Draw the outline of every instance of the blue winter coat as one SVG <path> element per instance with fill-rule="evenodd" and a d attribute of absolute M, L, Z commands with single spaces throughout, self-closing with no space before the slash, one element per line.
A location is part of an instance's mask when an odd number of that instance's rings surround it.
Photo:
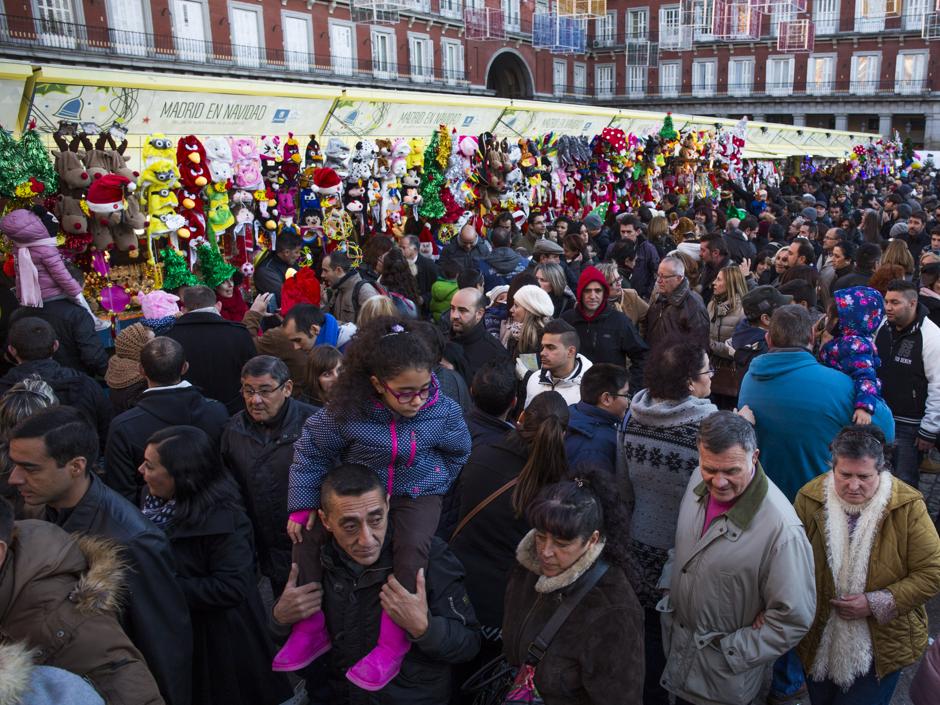
<path fill-rule="evenodd" d="M 580 467 L 591 466 L 606 470 L 613 476 L 616 467 L 617 431 L 619 420 L 616 416 L 597 407 L 583 402 L 569 406 L 570 416 L 565 445 L 569 467 L 576 472 Z"/>
<path fill-rule="evenodd" d="M 437 391 L 414 417 L 407 418 L 396 415 L 378 401 L 370 400 L 371 408 L 366 418 L 339 422 L 327 406 L 305 422 L 301 436 L 295 444 L 294 460 L 289 472 L 288 512 L 320 508 L 320 488 L 324 475 L 336 465 L 346 463 L 361 464 L 374 470 L 387 486 L 392 472 L 391 494 L 401 496 L 444 495 L 469 457 L 471 447 L 470 436 L 459 404 Z"/>
<path fill-rule="evenodd" d="M 787 349 L 767 353 L 754 358 L 741 384 L 738 407 L 749 406 L 755 414 L 760 460 L 767 475 L 792 502 L 801 487 L 816 476 L 828 471 L 830 457 L 829 444 L 844 426 L 852 423 L 855 406 L 855 391 L 852 379 L 843 373 L 820 364 L 808 351 Z M 895 428 L 892 413 L 883 401 L 878 398 L 871 421 L 883 430 L 889 442 L 893 442 Z"/>

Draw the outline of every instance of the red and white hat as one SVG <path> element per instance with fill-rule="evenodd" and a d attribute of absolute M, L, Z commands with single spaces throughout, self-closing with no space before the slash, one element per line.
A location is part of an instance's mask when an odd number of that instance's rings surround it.
<path fill-rule="evenodd" d="M 320 167 L 313 170 L 312 178 L 314 191 L 321 194 L 334 195 L 340 193 L 342 181 L 334 169 L 327 167 Z"/>
<path fill-rule="evenodd" d="M 133 191 L 137 186 L 127 178 L 116 174 L 106 174 L 94 180 L 89 187 L 86 199 L 89 210 L 98 213 L 113 213 L 124 209 L 125 190 L 129 192 Z"/>

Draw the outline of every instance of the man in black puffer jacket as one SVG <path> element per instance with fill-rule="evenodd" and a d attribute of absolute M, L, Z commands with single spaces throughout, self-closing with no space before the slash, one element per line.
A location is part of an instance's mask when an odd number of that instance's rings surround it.
<path fill-rule="evenodd" d="M 279 594 L 286 584 L 291 564 L 291 542 L 286 532 L 288 516 L 287 506 L 288 473 L 293 457 L 293 444 L 300 435 L 304 422 L 318 410 L 314 407 L 291 398 L 293 385 L 287 365 L 277 357 L 262 355 L 251 359 L 243 366 L 241 381 L 246 408 L 232 417 L 222 433 L 221 454 L 223 465 L 229 469 L 240 486 L 253 527 L 261 573 L 270 579 L 274 593 Z"/>
<path fill-rule="evenodd" d="M 453 665 L 470 661 L 480 649 L 480 627 L 463 584 L 464 569 L 442 540 L 432 539 L 426 572 L 418 574 L 416 594 L 404 589 L 392 575 L 392 542 L 388 526 L 388 505 L 386 489 L 376 474 L 363 466 L 349 464 L 332 469 L 323 479 L 320 518 L 332 537 L 321 551 L 324 574 L 322 590 L 314 585 L 296 586 L 296 571 L 273 609 L 274 627 L 282 630 L 322 609 L 333 645 L 327 654 L 332 705 L 440 705 L 451 701 Z M 385 614 L 408 634 L 409 647 L 396 677 L 379 691 L 370 693 L 346 679 L 346 672 L 374 648 L 378 640 L 380 620 Z"/>

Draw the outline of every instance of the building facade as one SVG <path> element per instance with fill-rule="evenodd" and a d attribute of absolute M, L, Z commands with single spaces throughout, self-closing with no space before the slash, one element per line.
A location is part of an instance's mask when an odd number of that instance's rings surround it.
<path fill-rule="evenodd" d="M 581 45 L 546 41 L 544 30 L 532 16 L 549 12 L 549 0 L 407 0 L 407 7 L 396 8 L 383 0 L 305 0 L 0 0 L 0 56 L 7 59 L 51 61 L 72 65 L 297 81 L 582 102 L 738 118 L 744 113 L 756 119 L 832 129 L 900 134 L 927 148 L 940 146 L 940 102 L 935 99 L 934 43 L 921 37 L 924 17 L 935 9 L 927 0 L 865 0 L 810 0 L 805 12 L 768 0 L 765 12 L 749 18 L 747 31 L 734 33 L 732 40 L 715 36 L 714 13 L 739 0 L 684 0 L 680 3 L 637 0 L 608 0 L 602 18 L 581 22 Z M 796 17 L 810 19 L 816 41 L 795 51 L 778 51 L 778 32 Z"/>

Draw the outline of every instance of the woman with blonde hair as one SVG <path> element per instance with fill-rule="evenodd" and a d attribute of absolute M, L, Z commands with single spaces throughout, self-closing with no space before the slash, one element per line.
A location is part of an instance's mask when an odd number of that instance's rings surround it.
<path fill-rule="evenodd" d="M 661 257 L 673 249 L 673 240 L 671 236 L 668 221 L 665 216 L 654 216 L 651 220 L 647 228 L 646 239 L 655 246 L 659 252 Z"/>
<path fill-rule="evenodd" d="M 638 295 L 635 289 L 623 286 L 622 274 L 616 262 L 604 262 L 597 265 L 597 269 L 603 274 L 609 288 L 608 303 L 616 310 L 625 313 L 636 326 L 645 316 L 650 305 Z"/>
<path fill-rule="evenodd" d="M 880 264 L 882 266 L 889 264 L 899 265 L 903 268 L 905 275 L 905 279 L 910 281 L 914 271 L 914 260 L 907 245 L 903 240 L 897 239 L 892 239 L 889 242 L 882 256 Z"/>
<path fill-rule="evenodd" d="M 541 339 L 545 324 L 553 317 L 554 306 L 548 293 L 539 286 L 527 285 L 518 289 L 513 296 L 513 302 L 509 312 L 511 323 L 505 331 L 503 343 L 507 348 L 513 360 L 517 360 L 520 355 L 540 353 Z"/>
<path fill-rule="evenodd" d="M 368 298 L 362 305 L 359 311 L 356 322 L 357 328 L 361 328 L 377 318 L 386 317 L 393 317 L 399 315 L 397 308 L 390 297 L 379 295 Z"/>
<path fill-rule="evenodd" d="M 564 270 L 560 264 L 547 262 L 538 264 L 535 268 L 535 275 L 541 288 L 549 294 L 554 307 L 553 317 L 558 318 L 564 312 L 574 307 L 575 303 L 575 297 L 568 287 Z"/>
<path fill-rule="evenodd" d="M 730 265 L 721 269 L 712 285 L 713 295 L 707 306 L 710 323 L 710 352 L 713 357 L 731 361 L 734 352 L 727 343 L 738 323 L 744 315 L 742 300 L 748 289 L 744 276 L 737 265 Z"/>

